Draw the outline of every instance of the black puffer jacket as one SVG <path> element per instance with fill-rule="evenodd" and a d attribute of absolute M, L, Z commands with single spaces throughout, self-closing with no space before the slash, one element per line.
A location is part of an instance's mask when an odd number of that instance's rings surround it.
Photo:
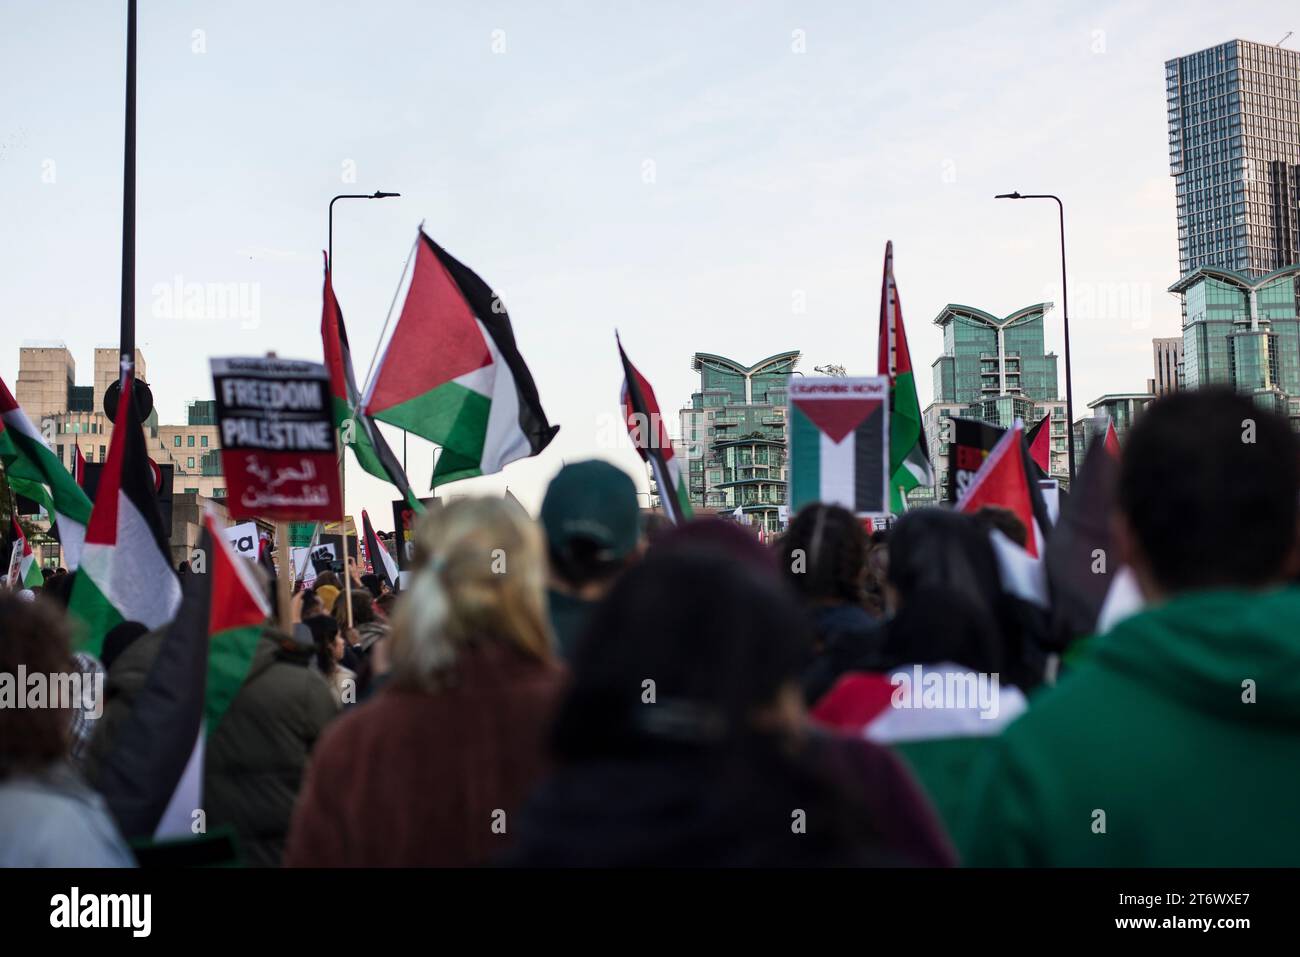
<path fill-rule="evenodd" d="M 258 646 L 245 681 L 207 743 L 204 786 L 204 801 L 209 829 L 226 825 L 235 829 L 245 863 L 255 866 L 279 866 L 291 813 L 306 770 L 309 753 L 324 728 L 339 711 L 325 679 L 309 666 L 313 649 L 285 650 L 275 632 L 267 631 Z"/>

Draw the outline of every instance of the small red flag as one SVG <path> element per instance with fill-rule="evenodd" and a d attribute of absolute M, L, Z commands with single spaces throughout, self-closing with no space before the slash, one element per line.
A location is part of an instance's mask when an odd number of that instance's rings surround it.
<path fill-rule="evenodd" d="M 1029 477 L 1026 473 L 1025 460 L 1020 448 L 1023 434 L 1023 427 L 1018 422 L 1016 427 L 1008 429 L 991 451 L 956 506 L 957 511 L 972 514 L 986 505 L 1010 510 L 1025 526 L 1028 531 L 1026 550 L 1035 558 L 1041 554 L 1041 531 L 1038 527 L 1035 517 Z"/>

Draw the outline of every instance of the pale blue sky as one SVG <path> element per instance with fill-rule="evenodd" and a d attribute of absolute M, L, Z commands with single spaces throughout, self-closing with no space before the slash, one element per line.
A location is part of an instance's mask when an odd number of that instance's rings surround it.
<path fill-rule="evenodd" d="M 1178 333 L 1175 208 L 1167 161 L 1163 61 L 1236 37 L 1272 43 L 1297 24 L 1276 2 L 777 3 L 773 2 L 535 3 L 261 0 L 141 0 L 139 116 L 138 337 L 163 420 L 180 422 L 187 399 L 211 397 L 208 356 L 265 353 L 319 360 L 320 283 L 328 198 L 337 192 L 401 191 L 402 199 L 336 206 L 336 285 L 363 376 L 418 223 L 501 294 L 559 437 L 543 456 L 449 491 L 512 489 L 532 508 L 561 461 L 602 454 L 646 479 L 631 449 L 605 447 L 621 381 L 613 329 L 674 414 L 694 388 L 690 353 L 709 350 L 749 362 L 789 348 L 804 350 L 804 368 L 832 361 L 860 374 L 874 372 L 881 259 L 886 238 L 895 241 L 897 275 L 924 404 L 942 337 L 930 321 L 948 301 L 999 312 L 1060 295 L 1055 205 L 993 201 L 998 191 L 1057 192 L 1066 200 L 1077 418 L 1100 393 L 1143 389 L 1152 372 L 1150 338 Z M 0 375 L 13 382 L 22 337 L 62 338 L 73 349 L 82 385 L 91 383 L 94 345 L 117 342 L 125 0 L 0 1 L 0 273 L 5 333 Z M 242 283 L 257 295 L 257 323 L 170 314 L 157 289 L 182 283 Z M 389 516 L 390 490 L 349 467 L 349 509 Z M 422 490 L 431 472 L 430 446 L 411 440 L 410 476 Z M 1062 352 L 1058 316 L 1049 315 L 1049 343 Z"/>

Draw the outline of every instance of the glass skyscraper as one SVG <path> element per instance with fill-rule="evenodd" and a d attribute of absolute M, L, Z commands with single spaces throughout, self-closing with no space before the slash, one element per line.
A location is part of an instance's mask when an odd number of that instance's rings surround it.
<path fill-rule="evenodd" d="M 1182 384 L 1185 389 L 1224 384 L 1253 397 L 1257 404 L 1291 417 L 1293 427 L 1300 426 L 1300 265 L 1296 265 L 1257 277 L 1204 266 L 1173 284 L 1171 291 L 1182 295 L 1184 312 Z"/>
<path fill-rule="evenodd" d="M 1066 403 L 1058 397 L 1056 354 L 1046 352 L 1044 340 L 1044 314 L 1053 304 L 1039 302 L 1001 318 L 967 305 L 947 304 L 934 321 L 943 330 L 944 352 L 932 364 L 934 399 L 923 415 L 927 441 L 937 477 L 936 489 L 918 489 L 908 495 L 911 504 L 945 496 L 948 473 L 949 417 L 974 418 L 1005 428 L 1019 418 L 1029 427 L 1051 414 L 1051 475 L 1061 478 L 1068 477 Z"/>
<path fill-rule="evenodd" d="M 1235 40 L 1166 62 L 1165 67 L 1171 173 L 1176 183 L 1179 245 L 1179 276 L 1185 276 L 1202 266 L 1213 266 L 1257 277 L 1300 261 L 1300 52 L 1241 40 Z"/>
<path fill-rule="evenodd" d="M 773 355 L 751 366 L 717 355 L 697 352 L 692 359 L 692 369 L 700 374 L 700 387 L 680 414 L 682 439 L 689 468 L 688 490 L 694 507 L 717 511 L 733 511 L 739 507 L 753 525 L 773 533 L 782 528 L 782 512 L 788 501 L 787 432 L 787 382 L 801 355 L 797 350 Z"/>

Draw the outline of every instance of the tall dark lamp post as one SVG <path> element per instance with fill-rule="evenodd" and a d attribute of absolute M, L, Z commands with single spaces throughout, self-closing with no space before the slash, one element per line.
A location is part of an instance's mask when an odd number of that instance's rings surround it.
<path fill-rule="evenodd" d="M 1051 194 L 1022 194 L 1013 191 L 1012 193 L 995 195 L 995 199 L 1045 199 L 1055 201 L 1058 206 L 1060 229 L 1062 286 L 1062 307 L 1066 374 L 1067 431 L 1069 476 L 1072 484 L 1075 476 L 1075 458 L 1074 425 L 1072 397 L 1072 374 L 1068 308 L 1068 296 L 1066 280 L 1066 259 L 1063 204 L 1059 197 Z"/>

